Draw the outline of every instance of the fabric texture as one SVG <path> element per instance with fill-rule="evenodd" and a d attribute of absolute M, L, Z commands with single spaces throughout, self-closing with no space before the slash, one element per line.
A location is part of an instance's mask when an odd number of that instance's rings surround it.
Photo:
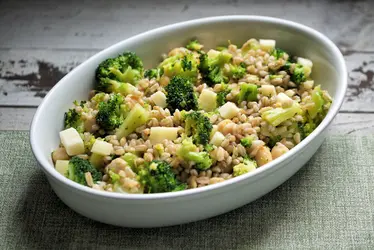
<path fill-rule="evenodd" d="M 0 219 L 0 249 L 185 249 L 374 249 L 374 137 L 334 136 L 328 137 L 312 160 L 288 181 L 273 191 L 252 203 L 228 213 L 206 220 L 178 226 L 150 229 L 137 229 L 121 228 L 98 223 L 77 214 L 63 204 L 53 192 L 32 154 L 29 144 L 29 132 L 3 131 L 0 135 Z"/>

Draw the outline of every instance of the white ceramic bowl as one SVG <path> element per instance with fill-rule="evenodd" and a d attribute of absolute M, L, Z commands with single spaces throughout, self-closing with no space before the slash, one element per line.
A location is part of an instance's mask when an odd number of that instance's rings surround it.
<path fill-rule="evenodd" d="M 185 223 L 203 219 L 224 213 L 251 202 L 272 190 L 284 182 L 303 166 L 312 156 L 324 140 L 326 129 L 337 113 L 343 101 L 347 85 L 347 72 L 343 56 L 335 45 L 321 33 L 300 24 L 275 18 L 255 16 L 220 16 L 200 19 L 174 24 L 146 32 L 116 44 L 95 55 L 66 75 L 46 96 L 36 112 L 31 126 L 30 139 L 33 152 L 54 191 L 62 201 L 75 211 L 94 220 L 110 224 L 129 227 L 149 227 L 164 226 Z M 135 51 L 144 61 L 146 67 L 156 66 L 160 59 L 160 55 L 170 49 L 184 44 L 193 37 L 197 37 L 208 49 L 226 43 L 229 38 L 234 44 L 240 44 L 251 38 L 275 39 L 278 46 L 293 54 L 310 58 L 314 64 L 312 76 L 317 84 L 328 90 L 334 101 L 326 117 L 313 133 L 286 154 L 251 173 L 213 185 L 179 192 L 152 194 L 124 194 L 99 191 L 78 184 L 62 176 L 54 169 L 51 159 L 51 153 L 59 144 L 59 131 L 63 129 L 63 114 L 71 105 L 74 100 L 86 99 L 93 86 L 95 69 L 102 60 L 114 56 L 126 50 Z"/>

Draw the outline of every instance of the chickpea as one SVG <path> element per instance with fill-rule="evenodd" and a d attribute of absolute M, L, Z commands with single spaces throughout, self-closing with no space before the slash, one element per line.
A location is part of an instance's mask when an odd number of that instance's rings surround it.
<path fill-rule="evenodd" d="M 264 146 L 261 146 L 257 152 L 256 157 L 255 155 L 255 159 L 256 161 L 258 166 L 262 166 L 271 161 L 272 161 L 272 155 L 269 148 Z"/>
<path fill-rule="evenodd" d="M 285 153 L 289 151 L 289 150 L 286 146 L 281 143 L 278 142 L 272 149 L 271 152 L 272 158 L 275 159 L 279 157 Z"/>
<path fill-rule="evenodd" d="M 66 148 L 59 148 L 54 151 L 53 150 L 52 157 L 53 161 L 56 162 L 58 160 L 69 160 L 69 157 L 65 149 Z"/>

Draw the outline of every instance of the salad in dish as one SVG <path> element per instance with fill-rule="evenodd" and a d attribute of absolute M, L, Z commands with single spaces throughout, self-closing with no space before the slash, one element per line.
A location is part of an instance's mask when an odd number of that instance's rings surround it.
<path fill-rule="evenodd" d="M 126 51 L 115 57 L 104 60 L 97 67 L 94 86 L 87 100 L 76 100 L 64 116 L 64 128 L 59 135 L 62 143 L 53 151 L 51 156 L 57 171 L 71 180 L 94 189 L 112 192 L 131 193 L 151 193 L 172 192 L 214 184 L 254 171 L 291 150 L 315 129 L 328 112 L 332 99 L 328 92 L 315 83 L 311 77 L 313 63 L 309 59 L 292 55 L 277 47 L 275 40 L 252 38 L 240 46 L 231 43 L 209 50 L 196 40 L 191 40 L 186 46 L 173 49 L 163 56 L 158 65 L 151 69 L 145 69 L 142 60 L 135 53 Z"/>

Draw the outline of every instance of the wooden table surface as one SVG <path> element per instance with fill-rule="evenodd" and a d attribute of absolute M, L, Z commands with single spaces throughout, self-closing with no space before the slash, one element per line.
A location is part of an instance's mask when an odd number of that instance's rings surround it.
<path fill-rule="evenodd" d="M 74 1 L 70 0 L 58 1 L 4 1 L 0 2 L 0 130 L 28 130 L 33 114 L 45 95 L 58 80 L 75 67 L 97 52 L 117 42 L 144 31 L 172 23 L 203 17 L 228 14 L 263 15 L 284 18 L 307 25 L 323 33 L 333 40 L 341 50 L 345 57 L 349 74 L 349 83 L 346 98 L 341 110 L 330 129 L 330 134 L 365 134 L 374 133 L 374 1 L 302 0 L 278 0 L 246 1 L 236 0 L 216 1 L 212 0 L 200 1 L 196 0 L 118 1 Z"/>

